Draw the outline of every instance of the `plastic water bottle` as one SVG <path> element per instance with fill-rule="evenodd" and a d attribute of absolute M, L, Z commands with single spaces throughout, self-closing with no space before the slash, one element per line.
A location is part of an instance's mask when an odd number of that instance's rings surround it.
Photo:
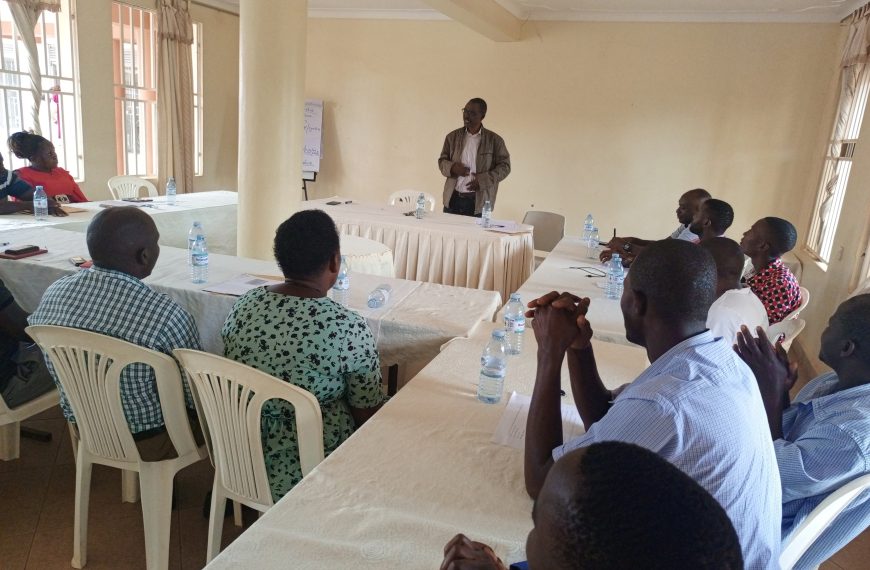
<path fill-rule="evenodd" d="M 339 271 L 335 284 L 333 286 L 333 300 L 342 305 L 347 306 L 350 286 L 350 280 L 349 271 L 345 256 L 342 255 Z"/>
<path fill-rule="evenodd" d="M 506 341 L 507 353 L 511 355 L 520 355 L 522 348 L 522 341 L 525 328 L 525 309 L 518 293 L 514 293 L 510 295 L 510 300 L 505 309 L 504 316 L 504 321 L 506 336 Z"/>
<path fill-rule="evenodd" d="M 593 217 L 591 213 L 588 213 L 584 221 L 584 227 L 583 240 L 587 243 L 587 247 L 590 239 L 592 230 L 595 226 Z"/>
<path fill-rule="evenodd" d="M 481 358 L 481 369 L 477 394 L 478 400 L 485 403 L 492 404 L 498 403 L 502 397 L 504 389 L 504 380 L 507 362 L 505 336 L 505 331 L 500 329 L 492 331 L 492 338 L 484 349 Z"/>
<path fill-rule="evenodd" d="M 586 240 L 587 256 L 590 259 L 598 259 L 599 233 L 598 228 L 592 227 Z"/>
<path fill-rule="evenodd" d="M 418 219 L 422 219 L 424 216 L 426 208 L 426 202 L 424 194 L 420 193 L 418 197 L 416 202 L 415 217 Z"/>
<path fill-rule="evenodd" d="M 167 205 L 174 206 L 176 203 L 176 183 L 174 177 L 169 177 L 166 184 L 166 201 Z"/>
<path fill-rule="evenodd" d="M 197 237 L 202 237 L 205 241 L 205 236 L 203 228 L 201 223 L 197 221 L 194 221 L 189 231 L 188 238 L 188 264 L 191 265 L 192 263 L 191 259 L 192 257 L 193 247 Z"/>
<path fill-rule="evenodd" d="M 35 218 L 36 220 L 41 221 L 48 219 L 48 200 L 47 195 L 44 190 L 43 186 L 36 186 L 33 196 L 33 207 Z"/>
<path fill-rule="evenodd" d="M 199 284 L 206 283 L 208 279 L 208 274 L 209 256 L 206 241 L 204 236 L 200 234 L 196 239 L 193 245 L 191 253 L 191 261 L 190 270 L 192 283 Z"/>
<path fill-rule="evenodd" d="M 491 226 L 492 210 L 492 206 L 490 201 L 486 200 L 482 208 L 481 219 L 482 217 L 482 225 L 484 228 L 488 228 Z"/>
<path fill-rule="evenodd" d="M 614 253 L 610 261 L 609 269 L 607 278 L 606 289 L 606 297 L 609 299 L 620 299 L 622 295 L 623 289 L 624 271 L 621 258 L 618 254 Z"/>
<path fill-rule="evenodd" d="M 369 294 L 367 303 L 368 307 L 374 309 L 383 307 L 388 303 L 392 292 L 392 288 L 388 283 L 379 285 Z"/>

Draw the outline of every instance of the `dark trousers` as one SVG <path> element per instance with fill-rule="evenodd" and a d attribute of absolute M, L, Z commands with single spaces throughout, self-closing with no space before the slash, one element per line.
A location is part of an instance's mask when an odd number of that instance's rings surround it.
<path fill-rule="evenodd" d="M 460 193 L 454 190 L 452 194 L 448 205 L 445 206 L 443 210 L 446 213 L 477 217 L 481 217 L 481 214 L 475 214 L 476 193 Z"/>

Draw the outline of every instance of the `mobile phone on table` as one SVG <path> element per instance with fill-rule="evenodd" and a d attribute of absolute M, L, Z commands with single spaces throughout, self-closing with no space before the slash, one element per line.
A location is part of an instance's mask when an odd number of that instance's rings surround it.
<path fill-rule="evenodd" d="M 75 256 L 70 258 L 69 259 L 70 262 L 77 267 L 81 266 L 87 262 L 88 261 L 84 258 L 79 256 Z"/>

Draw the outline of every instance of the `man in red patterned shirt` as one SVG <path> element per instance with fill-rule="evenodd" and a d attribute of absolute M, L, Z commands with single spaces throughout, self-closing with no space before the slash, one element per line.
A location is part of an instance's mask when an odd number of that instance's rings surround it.
<path fill-rule="evenodd" d="M 789 221 L 776 217 L 766 217 L 759 220 L 743 235 L 740 245 L 745 255 L 751 259 L 753 269 L 744 281 L 764 304 L 771 325 L 780 322 L 801 304 L 801 296 L 798 281 L 786 265 L 782 262 L 781 257 L 796 245 L 797 233 L 795 228 Z"/>

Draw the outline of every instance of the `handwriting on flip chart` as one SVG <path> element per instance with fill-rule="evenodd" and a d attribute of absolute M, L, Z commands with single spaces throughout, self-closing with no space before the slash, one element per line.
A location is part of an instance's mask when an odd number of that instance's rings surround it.
<path fill-rule="evenodd" d="M 320 161 L 322 157 L 322 134 L 323 100 L 305 100 L 304 113 L 304 132 L 302 166 L 303 173 L 312 173 L 319 172 L 320 168 Z"/>
<path fill-rule="evenodd" d="M 513 391 L 492 439 L 493 443 L 524 450 L 525 433 L 531 399 L 528 395 L 519 394 Z M 575 406 L 562 403 L 561 408 L 563 431 L 563 441 L 567 442 L 576 437 L 585 433 L 583 423 Z"/>

